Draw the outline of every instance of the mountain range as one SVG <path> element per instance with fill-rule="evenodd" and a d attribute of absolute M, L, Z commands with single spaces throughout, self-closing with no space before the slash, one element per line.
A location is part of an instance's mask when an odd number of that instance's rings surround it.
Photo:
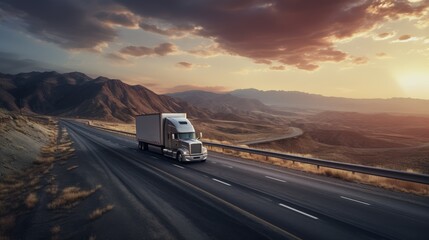
<path fill-rule="evenodd" d="M 276 115 L 295 115 L 291 111 L 306 109 L 321 111 L 327 111 L 382 112 L 387 113 L 391 112 L 421 114 L 429 114 L 429 100 L 401 98 L 383 99 L 355 99 L 335 97 L 327 97 L 320 95 L 299 92 L 279 91 L 262 91 L 254 89 L 241 89 L 226 93 L 215 93 L 203 91 L 190 91 L 160 95 L 140 85 L 130 85 L 116 79 L 109 79 L 105 77 L 92 78 L 80 72 L 74 72 L 61 74 L 56 72 L 30 72 L 13 75 L 0 73 L 0 107 L 12 111 L 21 110 L 25 112 L 39 114 L 127 122 L 132 122 L 135 115 L 146 113 L 163 112 L 186 112 L 190 117 L 206 119 L 217 119 L 237 121 L 276 122 Z"/>
<path fill-rule="evenodd" d="M 231 94 L 214 93 L 205 91 L 197 90 L 189 90 L 191 91 L 180 92 L 168 94 L 166 95 L 176 98 L 180 99 L 198 107 L 212 110 L 213 111 L 220 112 L 233 113 L 237 111 L 237 110 L 250 112 L 252 111 L 269 112 L 273 110 L 267 106 L 256 99 L 244 98 L 238 97 Z"/>
<path fill-rule="evenodd" d="M 13 75 L 7 74 L 0 74 L 0 107 L 13 111 L 17 111 L 21 109 L 26 112 L 39 114 L 98 119 L 127 122 L 133 121 L 135 115 L 144 113 L 165 112 L 186 112 L 191 116 L 203 118 L 209 116 L 204 112 L 185 102 L 168 96 L 159 95 L 140 85 L 131 86 L 119 80 L 111 79 L 100 77 L 94 79 L 82 73 L 74 72 L 62 74 L 55 72 L 31 72 Z"/>
<path fill-rule="evenodd" d="M 429 114 L 429 100 L 406 98 L 374 99 L 358 99 L 339 97 L 329 97 L 316 94 L 312 94 L 294 91 L 279 91 L 273 90 L 267 91 L 263 91 L 255 89 L 240 89 L 230 92 L 229 94 L 239 97 L 259 100 L 261 102 L 273 108 L 285 110 L 298 109 L 310 109 L 322 111 L 346 111 L 374 113 L 398 113 L 421 114 Z"/>

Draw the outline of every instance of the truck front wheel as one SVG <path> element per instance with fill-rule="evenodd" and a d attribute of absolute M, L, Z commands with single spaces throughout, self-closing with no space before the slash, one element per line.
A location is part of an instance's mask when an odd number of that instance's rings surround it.
<path fill-rule="evenodd" d="M 177 161 L 182 162 L 182 153 L 180 152 L 178 152 L 176 156 Z"/>

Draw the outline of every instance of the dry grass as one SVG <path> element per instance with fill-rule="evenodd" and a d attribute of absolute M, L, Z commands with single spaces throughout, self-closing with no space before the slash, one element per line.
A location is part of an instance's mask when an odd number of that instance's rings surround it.
<path fill-rule="evenodd" d="M 114 207 L 114 205 L 110 204 L 102 208 L 98 208 L 92 212 L 89 216 L 90 221 L 91 220 L 94 220 L 100 217 L 104 214 L 113 209 Z"/>
<path fill-rule="evenodd" d="M 9 215 L 1 217 L 0 218 L 0 237 L 5 237 L 3 238 L 7 239 L 6 236 L 9 231 L 12 230 L 15 225 L 16 217 L 15 215 Z"/>
<path fill-rule="evenodd" d="M 60 161 L 65 160 L 69 158 L 74 154 L 75 150 L 72 146 L 72 141 L 71 141 L 66 129 L 63 128 L 61 131 L 61 138 L 57 139 L 58 134 L 54 134 L 51 138 L 50 142 L 46 145 L 42 147 L 40 151 L 40 154 L 33 163 L 37 164 L 50 164 L 56 161 Z"/>
<path fill-rule="evenodd" d="M 80 188 L 72 186 L 73 187 L 67 187 L 63 189 L 61 195 L 56 198 L 50 203 L 48 204 L 48 208 L 50 209 L 65 208 L 70 208 L 76 205 L 78 201 L 88 197 L 102 187 L 100 186 L 102 185 L 98 185 L 94 188 L 89 190 L 81 190 Z"/>
<path fill-rule="evenodd" d="M 58 191 L 58 186 L 55 184 L 50 184 L 46 189 L 45 191 L 50 194 L 52 195 L 56 195 Z"/>
<path fill-rule="evenodd" d="M 27 208 L 31 208 L 35 207 L 36 203 L 37 205 L 38 199 L 38 198 L 36 194 L 35 193 L 32 193 L 28 194 L 28 195 L 25 200 L 25 206 L 26 204 Z"/>
<path fill-rule="evenodd" d="M 100 127 L 118 131 L 121 131 L 130 133 L 135 134 L 136 129 L 134 123 L 127 124 L 125 123 L 115 123 L 99 121 L 91 120 L 92 121 L 88 121 L 88 124 L 92 126 Z"/>
<path fill-rule="evenodd" d="M 74 165 L 69 167 L 68 166 L 67 170 L 70 171 L 74 169 L 78 168 L 78 165 Z"/>
<path fill-rule="evenodd" d="M 50 230 L 52 235 L 51 239 L 54 240 L 58 240 L 59 238 L 59 234 L 61 230 L 61 227 L 58 225 L 53 226 Z"/>
<path fill-rule="evenodd" d="M 367 184 L 391 190 L 398 191 L 420 195 L 429 196 L 429 186 L 427 185 L 382 177 L 381 177 L 358 173 L 353 173 L 348 171 L 333 169 L 322 167 L 318 167 L 314 165 L 296 162 L 272 157 L 268 157 L 260 155 L 247 153 L 215 147 L 209 147 L 211 151 L 220 152 L 229 155 L 260 162 L 283 167 L 322 175 L 352 182 Z"/>
<path fill-rule="evenodd" d="M 61 231 L 61 227 L 58 225 L 56 225 L 52 227 L 51 230 L 50 230 L 53 235 L 59 234 L 58 233 Z"/>

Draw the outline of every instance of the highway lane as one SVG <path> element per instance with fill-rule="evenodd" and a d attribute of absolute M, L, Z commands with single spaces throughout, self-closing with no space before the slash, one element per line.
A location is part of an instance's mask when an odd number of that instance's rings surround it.
<path fill-rule="evenodd" d="M 156 234 L 156 229 L 174 238 L 229 238 L 233 239 L 290 238 L 296 237 L 307 239 L 425 239 L 429 220 L 429 199 L 406 194 L 395 193 L 379 189 L 284 169 L 212 153 L 205 164 L 179 164 L 172 160 L 155 153 L 138 151 L 134 139 L 67 121 L 66 125 L 81 154 L 79 157 L 87 159 L 99 174 L 94 176 L 110 174 L 108 187 L 104 187 L 118 206 L 126 212 L 143 208 L 145 214 L 135 216 L 131 219 L 121 217 L 120 222 L 135 221 L 144 221 L 158 217 L 152 234 Z M 148 236 L 135 231 L 131 223 L 127 231 L 134 237 L 143 237 Z M 132 193 L 136 199 L 117 199 L 123 191 Z M 201 214 L 207 211 L 211 214 Z"/>

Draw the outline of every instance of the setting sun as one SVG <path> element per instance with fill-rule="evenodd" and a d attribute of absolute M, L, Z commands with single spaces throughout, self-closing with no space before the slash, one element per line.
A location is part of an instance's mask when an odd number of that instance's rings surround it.
<path fill-rule="evenodd" d="M 425 72 L 406 72 L 397 76 L 397 80 L 398 84 L 406 94 L 406 95 L 413 96 L 413 97 L 426 99 L 429 98 L 429 73 Z"/>

